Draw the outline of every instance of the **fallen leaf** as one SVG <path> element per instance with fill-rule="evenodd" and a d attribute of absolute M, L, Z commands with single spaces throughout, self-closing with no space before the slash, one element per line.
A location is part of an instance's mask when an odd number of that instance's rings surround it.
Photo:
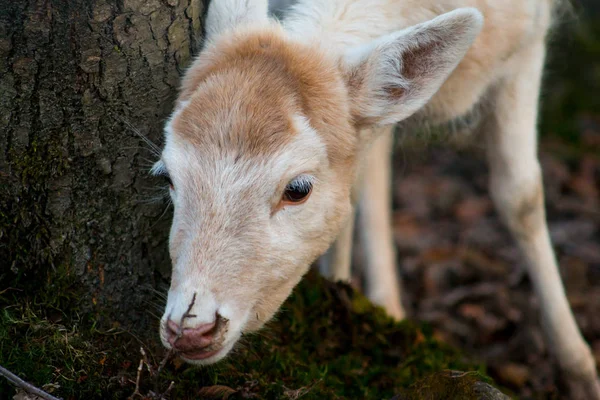
<path fill-rule="evenodd" d="M 485 314 L 485 310 L 481 305 L 469 303 L 465 303 L 460 306 L 458 310 L 459 313 L 466 318 L 471 319 L 477 320 L 483 318 Z"/>
<path fill-rule="evenodd" d="M 421 343 L 425 342 L 426 339 L 424 335 L 421 330 L 417 330 L 415 339 L 413 343 L 413 345 L 417 345 Z"/>
<path fill-rule="evenodd" d="M 221 385 L 214 385 L 212 386 L 203 387 L 198 393 L 203 399 L 215 399 L 213 400 L 222 399 L 227 399 L 233 394 L 237 393 L 237 391 L 227 386 Z"/>
<path fill-rule="evenodd" d="M 178 357 L 177 357 L 173 359 L 172 362 L 176 370 L 179 370 L 185 363 Z"/>
<path fill-rule="evenodd" d="M 530 370 L 525 366 L 521 364 L 513 363 L 507 363 L 503 364 L 497 368 L 497 373 L 501 380 L 507 383 L 516 387 L 523 387 L 530 377 Z"/>
<path fill-rule="evenodd" d="M 488 213 L 492 208 L 492 204 L 490 199 L 486 197 L 470 197 L 457 204 L 454 211 L 457 218 L 461 223 L 470 224 L 480 219 Z"/>

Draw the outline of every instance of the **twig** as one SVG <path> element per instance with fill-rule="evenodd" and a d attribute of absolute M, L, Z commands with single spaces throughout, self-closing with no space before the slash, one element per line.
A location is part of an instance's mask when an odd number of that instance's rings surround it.
<path fill-rule="evenodd" d="M 59 398 L 55 397 L 40 389 L 28 383 L 20 378 L 16 375 L 4 368 L 5 367 L 0 366 L 0 375 L 4 376 L 8 380 L 15 385 L 19 387 L 32 394 L 47 400 L 62 400 Z"/>
<path fill-rule="evenodd" d="M 145 397 L 140 393 L 139 389 L 140 383 L 141 374 L 143 369 L 144 364 L 144 360 L 140 358 L 140 362 L 138 367 L 137 370 L 136 385 L 134 393 L 130 396 L 130 399 L 134 399 L 136 395 L 141 397 Z M 142 351 L 143 353 L 143 348 Z"/>
<path fill-rule="evenodd" d="M 156 374 L 154 380 L 154 386 L 155 392 L 158 392 L 159 379 L 160 375 L 161 372 L 166 365 L 169 360 L 171 359 L 174 354 L 174 352 L 172 349 L 167 352 L 165 356 L 160 363 L 157 369 Z M 173 381 L 167 390 L 162 396 L 166 395 L 172 388 L 171 386 L 175 383 Z"/>
<path fill-rule="evenodd" d="M 451 378 L 462 378 L 466 376 L 473 375 L 477 376 L 480 374 L 476 371 L 466 371 L 466 372 L 451 370 L 444 370 L 443 372 L 447 373 Z"/>
<path fill-rule="evenodd" d="M 172 349 L 168 351 L 163 359 L 159 365 L 158 369 L 157 370 L 157 375 L 160 375 L 160 373 L 170 359 L 173 357 L 174 353 L 173 349 Z"/>
<path fill-rule="evenodd" d="M 186 312 L 183 315 L 180 322 L 181 326 L 183 326 L 183 323 L 185 319 L 190 318 L 194 318 L 197 316 L 190 313 L 192 309 L 195 304 L 196 298 L 197 293 L 195 292 Z"/>
<path fill-rule="evenodd" d="M 173 381 L 171 381 L 169 386 L 166 391 L 162 394 L 161 393 L 160 398 L 161 400 L 165 398 L 170 393 L 173 388 L 175 384 L 175 382 Z"/>
<path fill-rule="evenodd" d="M 195 304 L 196 298 L 197 293 L 195 292 L 186 312 L 182 315 L 178 328 L 175 342 L 176 342 L 181 338 L 183 331 L 184 320 L 188 318 L 194 318 L 197 316 L 195 315 L 190 313 L 192 309 Z"/>
<path fill-rule="evenodd" d="M 148 359 L 146 353 L 142 347 L 141 346 L 140 351 L 143 357 L 143 361 L 148 371 L 151 376 L 154 376 L 154 372 L 148 361 Z"/>

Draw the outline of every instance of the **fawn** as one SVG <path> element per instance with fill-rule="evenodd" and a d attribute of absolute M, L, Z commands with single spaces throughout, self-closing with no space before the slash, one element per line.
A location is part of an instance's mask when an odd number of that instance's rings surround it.
<path fill-rule="evenodd" d="M 594 359 L 577 327 L 563 289 L 545 219 L 544 196 L 537 150 L 536 120 L 547 33 L 556 4 L 551 0 L 297 0 L 279 21 L 271 17 L 267 0 L 213 0 L 206 15 L 206 45 L 184 76 L 174 112 L 165 126 L 165 147 L 152 172 L 168 177 L 174 210 L 169 246 L 173 266 L 171 286 L 159 334 L 165 346 L 193 364 L 211 364 L 225 357 L 243 333 L 260 329 L 275 313 L 311 265 L 333 245 L 326 273 L 335 280 L 349 280 L 354 210 L 359 206 L 366 256 L 366 294 L 398 320 L 403 318 L 390 219 L 391 142 L 393 125 L 410 117 L 441 123 L 463 117 L 484 100 L 492 106 L 481 122 L 489 161 L 491 194 L 497 209 L 525 255 L 535 291 L 540 300 L 545 332 L 558 362 L 581 398 L 600 399 L 600 392 Z"/>

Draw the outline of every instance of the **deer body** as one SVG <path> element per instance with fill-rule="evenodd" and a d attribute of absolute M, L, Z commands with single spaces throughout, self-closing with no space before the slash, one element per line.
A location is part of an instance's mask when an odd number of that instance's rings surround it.
<path fill-rule="evenodd" d="M 509 73 L 510 68 L 518 68 L 518 62 L 514 62 L 520 52 L 525 51 L 536 41 L 543 41 L 549 27 L 553 1 L 547 0 L 508 0 L 500 2 L 492 0 L 361 0 L 357 1 L 337 0 L 322 2 L 299 0 L 283 18 L 284 27 L 295 36 L 306 42 L 321 42 L 330 51 L 341 54 L 357 46 L 364 45 L 379 37 L 432 19 L 439 15 L 463 7 L 476 7 L 485 17 L 485 23 L 482 31 L 456 69 L 432 99 L 421 112 L 425 112 L 436 121 L 443 121 L 463 116 L 477 104 L 490 86 Z"/>
<path fill-rule="evenodd" d="M 213 0 L 207 12 L 207 44 L 185 75 L 174 113 L 166 125 L 166 144 L 160 161 L 154 166 L 154 173 L 169 176 L 175 209 L 169 245 L 173 266 L 172 282 L 161 326 L 161 340 L 189 362 L 208 365 L 225 357 L 243 333 L 257 330 L 275 314 L 310 265 L 332 245 L 330 261 L 324 272 L 336 279 L 349 280 L 354 208 L 361 208 L 361 230 L 367 256 L 367 295 L 399 320 L 403 317 L 390 224 L 390 168 L 391 136 L 393 125 L 413 117 L 440 123 L 462 117 L 484 100 L 493 105 L 481 124 L 485 132 L 491 175 L 490 191 L 497 207 L 526 256 L 535 289 L 541 300 L 546 332 L 561 366 L 589 399 L 600 399 L 593 358 L 578 330 L 565 297 L 546 227 L 536 139 L 537 102 L 545 50 L 545 37 L 551 21 L 552 0 L 329 0 L 297 0 L 280 21 L 270 19 L 266 0 Z"/>

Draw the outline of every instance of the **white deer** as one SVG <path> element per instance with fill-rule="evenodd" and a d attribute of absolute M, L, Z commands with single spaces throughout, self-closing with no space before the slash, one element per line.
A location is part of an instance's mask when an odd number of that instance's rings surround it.
<path fill-rule="evenodd" d="M 174 112 L 165 127 L 165 149 L 153 172 L 168 177 L 174 212 L 169 248 L 173 266 L 172 280 L 160 333 L 164 345 L 192 364 L 211 364 L 225 357 L 243 334 L 261 328 L 276 312 L 314 261 L 333 245 L 328 274 L 335 280 L 348 280 L 355 206 L 360 207 L 362 235 L 367 257 L 366 294 L 399 320 L 403 318 L 390 223 L 390 158 L 393 125 L 411 116 L 441 123 L 463 117 L 484 101 L 493 105 L 482 121 L 491 176 L 490 189 L 495 205 L 524 253 L 536 294 L 540 299 L 544 329 L 558 362 L 582 399 L 600 399 L 600 392 L 594 359 L 577 327 L 563 289 L 546 224 L 542 181 L 537 154 L 536 124 L 540 84 L 545 55 L 545 41 L 555 3 L 548 0 L 298 0 L 280 22 L 268 16 L 268 0 L 213 0 L 206 16 L 206 45 L 185 75 Z"/>

